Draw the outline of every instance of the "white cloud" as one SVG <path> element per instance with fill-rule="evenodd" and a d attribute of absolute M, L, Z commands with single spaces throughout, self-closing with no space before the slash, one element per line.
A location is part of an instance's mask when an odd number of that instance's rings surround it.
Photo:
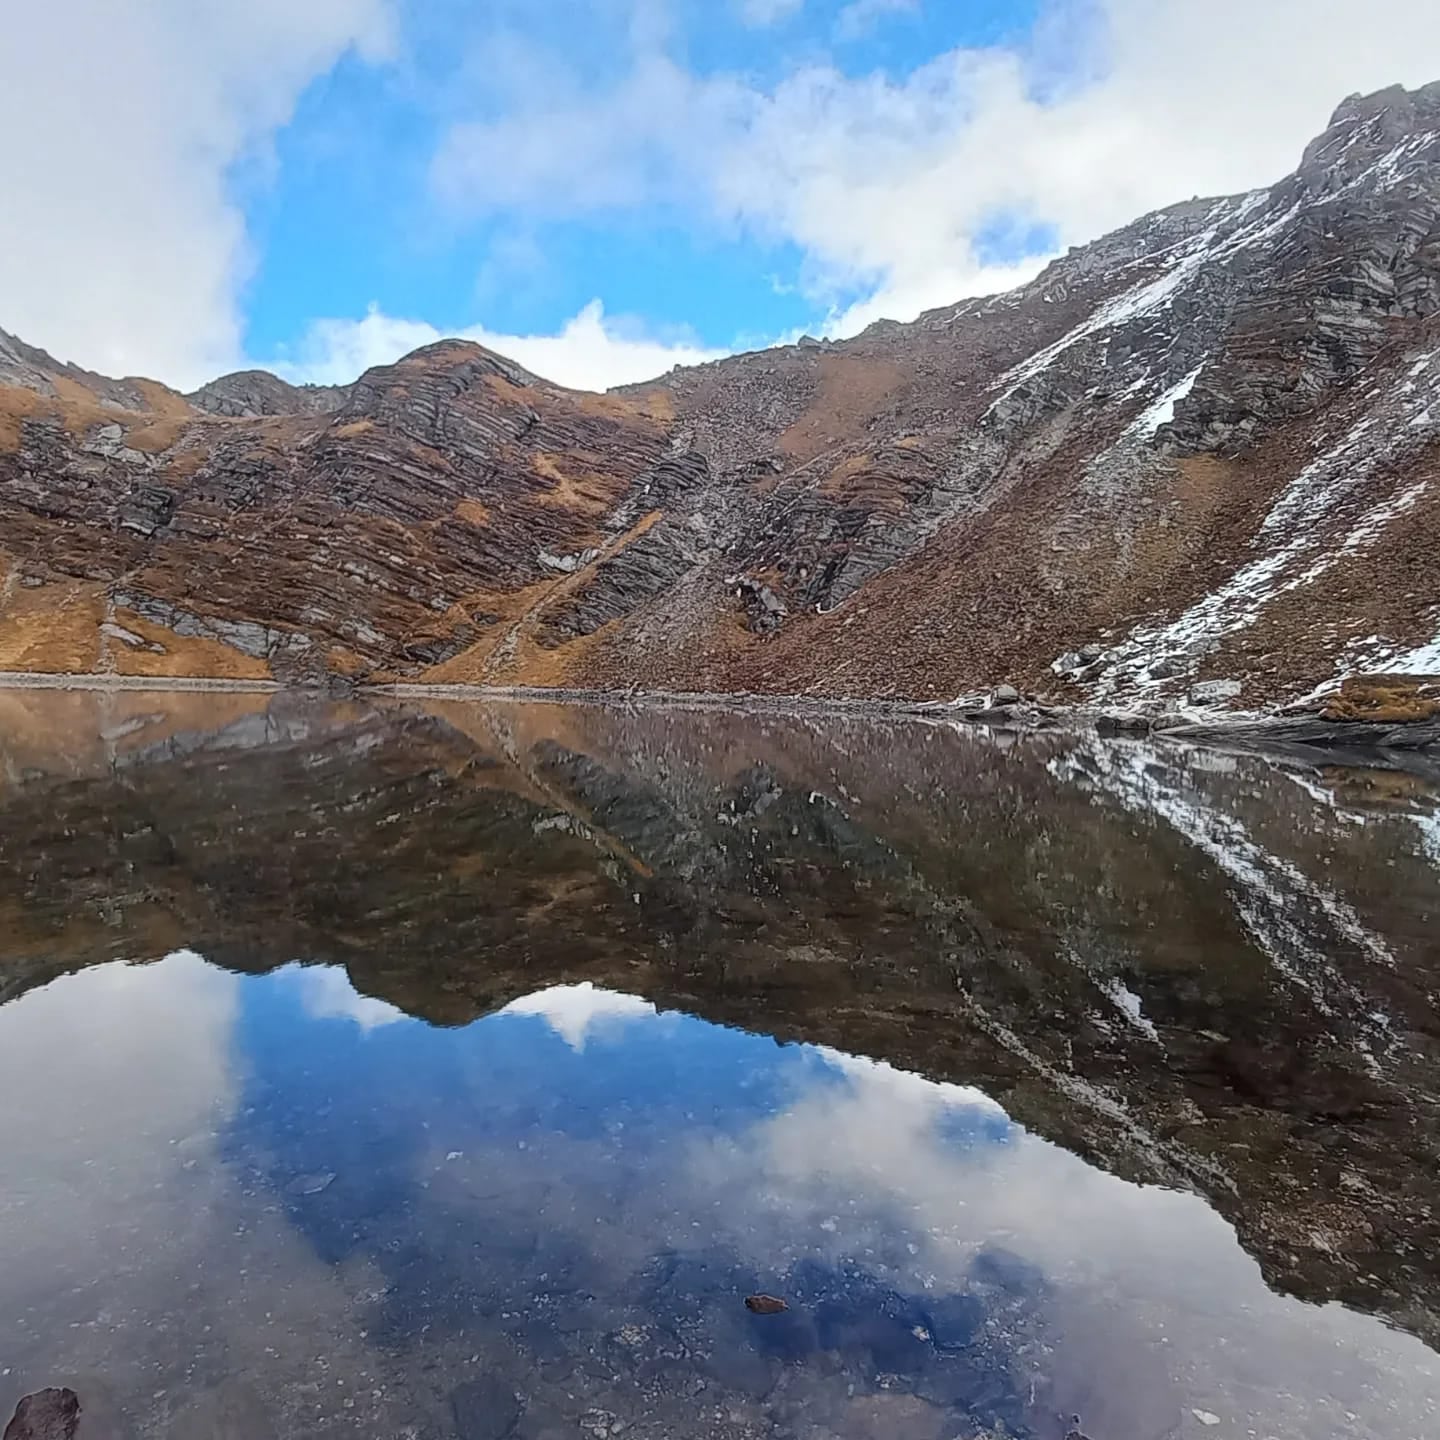
<path fill-rule="evenodd" d="M 837 17 L 835 31 L 838 40 L 852 42 L 863 38 L 885 19 L 900 14 L 917 12 L 919 8 L 919 0 L 850 0 Z"/>
<path fill-rule="evenodd" d="M 74 0 L 64 5 L 8 5 L 5 20 L 6 79 L 0 90 L 0 196 L 0 324 L 65 358 L 114 374 L 143 373 L 184 385 L 199 383 L 239 359 L 241 333 L 236 299 L 252 262 L 243 221 L 226 188 L 230 167 L 256 153 L 287 120 L 302 89 L 351 47 L 378 58 L 390 41 L 385 0 Z"/>
<path fill-rule="evenodd" d="M 683 340 L 673 341 L 647 336 L 607 317 L 599 300 L 590 303 L 552 334 L 506 335 L 477 326 L 444 333 L 425 322 L 389 316 L 373 307 L 362 320 L 324 319 L 313 323 L 294 356 L 274 367 L 291 380 L 339 384 L 351 382 L 369 366 L 390 363 L 412 350 L 452 334 L 478 343 L 515 361 L 537 375 L 571 388 L 593 390 L 650 379 L 678 364 L 699 364 L 724 354 Z"/>
<path fill-rule="evenodd" d="M 693 76 L 661 52 L 640 56 L 620 80 L 597 90 L 572 79 L 532 99 L 519 98 L 502 118 L 457 124 L 436 152 L 435 185 L 449 203 L 483 212 L 498 208 L 558 215 L 665 208 L 713 231 L 718 226 L 799 247 L 805 257 L 805 289 L 822 303 L 863 292 L 862 302 L 838 316 L 831 330 L 843 334 L 882 314 L 901 319 L 972 294 L 1004 288 L 1033 269 L 985 244 L 997 221 L 1043 227 L 1059 248 L 1087 240 L 1156 207 L 1201 194 L 1231 193 L 1273 181 L 1293 168 L 1303 147 L 1347 93 L 1431 80 L 1440 54 L 1440 7 L 1412 14 L 1403 50 L 1383 27 L 1355 27 L 1352 0 L 1057 0 L 1023 52 L 1001 48 L 954 50 L 907 75 L 854 77 L 826 67 L 804 68 L 766 89 L 735 76 Z"/>
<path fill-rule="evenodd" d="M 356 992 L 345 969 L 335 966 L 302 966 L 298 964 L 286 967 L 278 973 L 291 978 L 299 990 L 301 1007 L 312 1019 L 347 1019 L 366 1032 L 405 1020 L 405 1013 L 390 1003 Z"/>
<path fill-rule="evenodd" d="M 957 49 L 910 73 L 858 75 L 811 63 L 766 86 L 743 74 L 695 74 L 678 59 L 673 15 L 660 0 L 615 0 L 620 22 L 607 79 L 531 42 L 520 5 L 465 78 L 475 104 L 437 136 L 431 179 L 443 214 L 420 222 L 496 216 L 519 237 L 543 220 L 634 215 L 644 225 L 685 224 L 717 237 L 745 236 L 799 249 L 803 292 L 831 317 L 825 333 L 845 335 L 882 316 L 897 318 L 1025 280 L 1042 262 L 988 243 L 998 222 L 1033 228 L 1063 249 L 1178 198 L 1246 189 L 1282 175 L 1347 92 L 1432 80 L 1440 52 L 1440 6 L 1411 7 L 1402 48 L 1382 26 L 1354 26 L 1352 0 L 1054 0 L 1024 48 Z M 60 355 L 111 373 L 146 372 L 186 387 L 242 362 L 240 298 L 254 259 L 227 177 L 265 149 L 307 85 L 350 50 L 375 60 L 389 54 L 392 0 L 75 0 L 70 6 L 18 6 L 5 31 L 15 62 L 0 93 L 0 127 L 15 140 L 0 153 L 0 323 Z M 635 333 L 594 304 L 551 333 L 508 336 L 477 327 L 463 332 L 564 383 L 591 388 L 638 379 L 709 355 L 685 339 Z M 360 319 L 319 319 L 287 360 L 292 377 L 341 380 L 443 332 L 378 310 Z M 837 13 L 840 40 L 911 0 L 853 0 Z M 736 0 L 732 12 L 760 25 L 798 12 L 804 0 Z"/>
<path fill-rule="evenodd" d="M 590 981 L 577 984 L 555 986 L 513 1001 L 499 1013 L 542 1017 L 554 1032 L 577 1052 L 584 1050 L 591 1035 L 606 1026 L 638 1018 L 655 1017 L 657 1013 L 654 1005 L 637 997 L 597 988 Z"/>
<path fill-rule="evenodd" d="M 743 23 L 758 28 L 771 26 L 794 17 L 803 7 L 806 0 L 737 0 L 737 9 Z"/>

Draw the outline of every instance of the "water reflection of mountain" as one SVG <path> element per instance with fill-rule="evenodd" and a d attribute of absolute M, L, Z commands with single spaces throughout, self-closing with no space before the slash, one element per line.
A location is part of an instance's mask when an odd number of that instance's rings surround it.
<path fill-rule="evenodd" d="M 783 1039 L 803 1039 L 986 1091 L 1018 1122 L 1125 1177 L 1199 1190 L 1231 1221 L 1275 1288 L 1372 1309 L 1440 1343 L 1440 1228 L 1430 1204 L 1436 1160 L 1440 860 L 1435 799 L 1422 783 L 1391 772 L 1321 771 L 1140 744 L 1052 736 L 1026 741 L 939 726 L 439 704 L 431 712 L 285 709 L 257 697 L 222 697 L 231 712 L 206 720 L 216 697 L 10 695 L 0 800 L 0 914 L 7 937 L 4 994 L 105 958 L 150 958 L 187 945 L 236 970 L 266 971 L 298 958 L 344 965 L 359 992 L 442 1025 L 461 1024 L 550 985 L 586 982 Z"/>

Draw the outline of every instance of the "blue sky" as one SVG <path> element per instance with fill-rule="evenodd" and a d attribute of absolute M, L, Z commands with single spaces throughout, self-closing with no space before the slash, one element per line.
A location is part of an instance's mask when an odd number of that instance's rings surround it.
<path fill-rule="evenodd" d="M 1180 198 L 1248 189 L 1282 177 L 1346 93 L 1434 79 L 1440 62 L 1440 7 L 1419 7 L 1400 48 L 1382 27 L 1354 27 L 1348 0 L 858 0 L 305 0 L 73 0 L 8 16 L 9 78 L 0 91 L 0 128 L 26 141 L 0 151 L 0 325 L 60 355 L 112 374 L 148 374 L 186 388 L 240 364 L 266 364 L 296 379 L 341 381 L 443 334 L 467 334 L 566 384 L 599 387 L 807 332 L 836 336 L 1027 280 L 1051 255 Z"/>
<path fill-rule="evenodd" d="M 597 297 L 611 314 L 643 318 L 648 329 L 719 347 L 824 325 L 828 310 L 802 288 L 803 251 L 792 242 L 685 223 L 684 215 L 454 213 L 435 223 L 429 195 L 437 110 L 480 115 L 500 104 L 504 83 L 475 78 L 488 47 L 526 50 L 538 67 L 566 67 L 598 89 L 612 83 L 624 63 L 626 7 L 537 4 L 505 20 L 484 14 L 485 8 L 444 0 L 405 11 L 399 64 L 376 67 L 348 57 L 307 89 L 290 124 L 276 137 L 273 173 L 245 187 L 245 210 L 261 264 L 244 297 L 246 349 L 262 356 L 298 347 L 313 314 L 353 315 L 375 302 L 383 311 L 443 327 L 461 321 L 519 334 L 555 329 Z M 816 0 L 788 9 L 774 0 L 775 24 L 746 24 L 744 6 L 692 1 L 676 10 L 666 48 L 701 78 L 740 72 L 771 85 L 800 63 L 827 64 L 857 79 L 878 70 L 902 76 L 955 47 L 992 44 L 1025 35 L 1034 21 L 1033 0 L 982 0 L 972 4 L 866 4 L 861 0 Z M 997 260 L 1023 258 L 1030 240 L 1043 250 L 1046 236 L 1021 233 L 1017 250 L 1000 249 Z"/>

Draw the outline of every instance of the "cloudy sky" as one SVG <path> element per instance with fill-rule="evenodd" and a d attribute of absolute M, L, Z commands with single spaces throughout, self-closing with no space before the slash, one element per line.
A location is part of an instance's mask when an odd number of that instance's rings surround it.
<path fill-rule="evenodd" d="M 1355 22 L 1356 0 L 304 0 L 73 0 L 13 8 L 3 31 L 6 84 L 0 88 L 0 326 L 88 367 L 192 385 L 239 364 L 261 363 L 300 379 L 341 380 L 443 333 L 466 333 L 565 383 L 594 387 L 642 378 L 680 362 L 801 333 L 838 334 L 1026 279 L 1050 255 L 1166 202 L 1264 185 L 1286 172 L 1346 93 L 1440 78 L 1440 5 L 1411 6 L 1403 32 Z"/>

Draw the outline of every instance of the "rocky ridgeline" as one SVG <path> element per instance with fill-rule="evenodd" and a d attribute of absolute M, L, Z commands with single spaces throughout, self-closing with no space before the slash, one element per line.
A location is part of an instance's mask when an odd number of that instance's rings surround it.
<path fill-rule="evenodd" d="M 185 397 L 195 409 L 211 414 L 235 418 L 256 418 L 264 416 L 331 413 L 344 407 L 354 387 L 346 386 L 293 385 L 265 371 L 251 370 L 229 374 L 209 383 Z"/>
<path fill-rule="evenodd" d="M 1203 692 L 1243 708 L 1296 699 L 1360 670 L 1440 671 L 1440 591 L 1430 559 L 1440 541 L 1440 85 L 1348 99 L 1290 177 L 1242 196 L 1182 202 L 1058 259 L 1029 285 L 832 343 L 811 340 L 683 371 L 603 397 L 565 391 L 474 345 L 443 341 L 343 387 L 296 387 L 257 371 L 227 376 L 185 398 L 149 381 L 106 381 L 0 334 L 0 669 L 498 683 L 948 699 L 1006 680 L 1053 700 L 1163 711 Z"/>

